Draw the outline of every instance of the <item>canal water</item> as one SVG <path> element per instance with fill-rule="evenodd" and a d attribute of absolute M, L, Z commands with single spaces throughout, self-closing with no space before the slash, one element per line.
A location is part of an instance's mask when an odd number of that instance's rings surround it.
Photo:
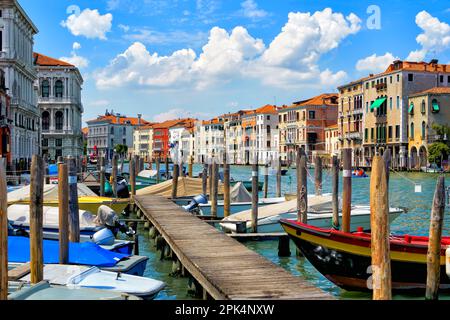
<path fill-rule="evenodd" d="M 390 207 L 405 207 L 408 211 L 394 221 L 391 227 L 391 232 L 397 234 L 428 235 L 430 211 L 438 174 L 412 173 L 391 173 L 389 189 Z M 340 289 L 320 274 L 305 258 L 297 257 L 295 245 L 291 242 L 291 248 L 292 256 L 288 258 L 278 258 L 278 241 L 260 241 L 258 242 L 247 242 L 245 245 L 295 275 L 301 276 L 339 299 L 371 299 L 370 293 L 351 292 Z M 145 235 L 140 237 L 140 254 L 150 256 L 145 276 L 165 281 L 168 287 L 159 295 L 158 299 L 192 299 L 187 290 L 188 282 L 186 278 L 169 276 L 172 266 L 172 262 L 160 260 L 153 243 L 148 237 L 147 232 L 141 227 L 140 234 Z M 369 204 L 370 178 L 352 179 L 352 204 Z M 296 189 L 296 183 L 295 170 L 290 169 L 287 176 L 282 176 L 282 193 L 294 193 Z M 236 180 L 249 180 L 251 176 L 251 167 L 237 166 L 231 166 L 231 176 Z M 323 170 L 323 193 L 331 193 L 331 179 L 329 170 Z M 445 220 L 443 232 L 443 236 L 450 236 L 450 211 L 447 206 L 445 213 Z M 275 196 L 276 177 L 272 174 L 269 178 L 269 197 Z M 309 169 L 308 193 L 314 193 L 314 169 Z M 393 296 L 397 299 L 423 299 L 423 296 Z M 194 168 L 194 175 L 198 174 L 203 168 L 197 164 Z M 450 185 L 450 175 L 446 175 L 446 184 Z M 421 185 L 421 192 L 415 192 L 417 185 Z M 450 299 L 450 295 L 440 296 L 441 299 Z M 261 169 L 260 178 L 263 182 L 263 169 Z M 342 186 L 340 182 L 340 191 Z"/>

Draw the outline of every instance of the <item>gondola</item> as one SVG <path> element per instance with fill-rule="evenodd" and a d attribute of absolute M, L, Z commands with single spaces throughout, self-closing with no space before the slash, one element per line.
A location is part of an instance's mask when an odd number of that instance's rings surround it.
<path fill-rule="evenodd" d="M 371 258 L 371 234 L 360 231 L 353 233 L 346 233 L 332 229 L 318 228 L 291 220 L 281 220 L 280 223 L 298 248 L 315 268 L 330 281 L 343 289 L 351 291 L 370 291 L 372 281 Z M 427 272 L 427 259 L 428 237 L 404 235 L 391 235 L 390 240 L 390 248 L 392 283 L 393 291 L 424 292 L 426 286 Z M 441 243 L 440 266 L 440 290 L 445 291 L 450 290 L 450 280 L 446 273 L 445 258 L 446 247 L 450 244 L 450 237 L 443 237 Z"/>

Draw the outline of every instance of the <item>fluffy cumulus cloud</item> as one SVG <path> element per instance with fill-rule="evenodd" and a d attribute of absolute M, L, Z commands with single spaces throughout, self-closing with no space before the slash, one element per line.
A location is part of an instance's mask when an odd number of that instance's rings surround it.
<path fill-rule="evenodd" d="M 150 53 L 142 42 L 135 42 L 124 52 L 111 61 L 109 65 L 97 72 L 96 79 L 98 88 L 111 88 L 126 84 L 150 88 L 154 87 L 163 88 L 190 87 L 201 89 L 214 84 L 232 81 L 236 79 L 252 79 L 280 87 L 293 87 L 321 85 L 334 86 L 346 77 L 346 73 L 342 71 L 320 70 L 319 59 L 325 54 L 338 47 L 343 40 L 360 30 L 361 20 L 354 14 L 345 16 L 328 8 L 314 13 L 290 13 L 288 20 L 278 36 L 267 47 L 262 40 L 252 37 L 244 27 L 236 27 L 230 32 L 218 27 L 211 28 L 207 42 L 198 55 L 192 49 L 183 49 L 166 56 Z"/>
<path fill-rule="evenodd" d="M 374 54 L 358 61 L 356 65 L 356 69 L 359 71 L 366 71 L 376 73 L 381 72 L 387 69 L 388 66 L 394 61 L 399 59 L 398 57 L 394 57 L 393 53 L 388 52 L 383 55 L 379 56 L 376 54 Z"/>
<path fill-rule="evenodd" d="M 66 21 L 62 21 L 61 25 L 69 30 L 73 35 L 78 36 L 83 36 L 89 39 L 97 39 L 106 40 L 106 34 L 111 30 L 113 17 L 112 14 L 108 13 L 103 15 L 101 15 L 97 9 L 94 10 L 88 9 L 83 10 L 80 14 L 73 14 L 68 17 Z"/>
<path fill-rule="evenodd" d="M 258 8 L 258 4 L 253 0 L 247 0 L 241 3 L 242 13 L 245 17 L 253 19 L 259 19 L 268 16 L 268 12 L 264 10 Z"/>
<path fill-rule="evenodd" d="M 80 56 L 77 54 L 77 50 L 81 49 L 81 44 L 77 42 L 74 42 L 72 46 L 73 50 L 70 57 L 62 57 L 58 60 L 61 60 L 69 63 L 81 69 L 87 68 L 89 65 L 89 61 L 87 58 Z"/>
<path fill-rule="evenodd" d="M 428 54 L 437 54 L 450 48 L 450 25 L 432 16 L 427 11 L 421 11 L 416 16 L 416 24 L 421 28 L 423 32 L 417 36 L 416 41 L 422 47 L 419 49 L 411 52 L 406 60 L 417 61 L 424 60 Z"/>

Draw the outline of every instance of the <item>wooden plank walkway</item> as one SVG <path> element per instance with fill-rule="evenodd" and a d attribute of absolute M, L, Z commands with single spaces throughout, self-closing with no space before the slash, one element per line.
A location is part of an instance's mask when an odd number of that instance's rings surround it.
<path fill-rule="evenodd" d="M 211 297 L 217 300 L 256 299 L 304 299 L 308 300 L 327 299 L 333 299 L 332 296 L 303 279 L 295 276 L 278 266 L 211 226 L 185 211 L 169 200 L 158 196 L 135 196 L 135 203 L 163 237 L 188 272 L 195 278 Z"/>

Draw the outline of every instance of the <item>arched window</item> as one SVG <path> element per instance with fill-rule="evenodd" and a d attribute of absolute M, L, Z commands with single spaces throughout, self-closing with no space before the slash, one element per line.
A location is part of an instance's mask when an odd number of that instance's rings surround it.
<path fill-rule="evenodd" d="M 414 123 L 411 123 L 410 132 L 410 137 L 413 138 L 414 138 Z"/>
<path fill-rule="evenodd" d="M 64 116 L 63 112 L 59 111 L 57 111 L 55 115 L 55 126 L 56 130 L 63 130 Z"/>
<path fill-rule="evenodd" d="M 41 91 L 42 97 L 47 98 L 49 97 L 50 93 L 50 85 L 48 80 L 43 80 L 42 83 L 41 87 Z"/>
<path fill-rule="evenodd" d="M 426 134 L 426 124 L 424 120 L 422 123 L 422 138 L 424 141 Z"/>
<path fill-rule="evenodd" d="M 61 80 L 57 80 L 55 83 L 55 97 L 60 98 L 64 97 L 63 96 L 63 89 L 64 91 L 63 82 Z"/>
<path fill-rule="evenodd" d="M 426 113 L 426 107 L 425 100 L 423 100 L 421 106 L 421 113 L 424 114 Z"/>
<path fill-rule="evenodd" d="M 42 114 L 42 130 L 44 131 L 48 131 L 50 126 L 50 115 L 48 111 L 44 111 Z"/>

